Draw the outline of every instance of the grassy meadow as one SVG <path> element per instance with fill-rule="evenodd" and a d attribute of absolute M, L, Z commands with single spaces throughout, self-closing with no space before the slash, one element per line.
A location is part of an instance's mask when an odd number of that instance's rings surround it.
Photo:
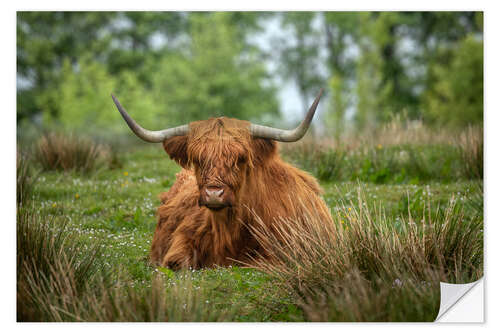
<path fill-rule="evenodd" d="M 273 253 L 274 264 L 256 261 L 253 268 L 236 267 L 177 271 L 151 266 L 148 260 L 150 246 L 156 222 L 155 213 L 159 202 L 158 195 L 171 186 L 180 167 L 170 160 L 160 145 L 136 145 L 125 149 L 118 144 L 96 144 L 92 140 L 62 135 L 45 136 L 32 144 L 18 143 L 17 270 L 17 321 L 434 321 L 439 309 L 439 282 L 462 283 L 475 281 L 483 275 L 483 230 L 482 131 L 474 127 L 460 134 L 440 133 L 425 128 L 409 129 L 387 127 L 382 131 L 361 136 L 315 142 L 310 139 L 296 144 L 280 144 L 283 159 L 317 176 L 324 190 L 324 198 L 331 209 L 334 225 L 322 223 L 310 211 L 308 229 L 299 221 L 288 221 L 289 228 L 282 231 L 288 241 L 280 242 L 264 231 L 255 230 L 256 238 Z"/>

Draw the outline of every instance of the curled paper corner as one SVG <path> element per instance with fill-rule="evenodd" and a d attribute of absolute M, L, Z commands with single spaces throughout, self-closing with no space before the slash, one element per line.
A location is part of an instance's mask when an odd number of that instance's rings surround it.
<path fill-rule="evenodd" d="M 480 323 L 484 322 L 484 277 L 474 282 L 466 284 L 452 284 L 440 282 L 440 291 L 441 295 L 439 312 L 435 320 L 437 322 L 467 322 Z"/>

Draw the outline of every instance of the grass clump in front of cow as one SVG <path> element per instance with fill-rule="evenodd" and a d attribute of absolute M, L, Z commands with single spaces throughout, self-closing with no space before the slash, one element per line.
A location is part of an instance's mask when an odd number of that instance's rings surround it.
<path fill-rule="evenodd" d="M 21 321 L 46 321 L 57 320 L 56 312 L 64 318 L 71 316 L 71 309 L 66 307 L 91 281 L 94 274 L 99 271 L 99 264 L 95 261 L 99 248 L 96 244 L 90 247 L 83 243 L 68 232 L 68 222 L 61 222 L 61 218 L 38 213 L 35 209 L 24 206 L 18 209 L 17 215 L 17 318 Z M 68 314 L 62 313 L 69 310 Z"/>
<path fill-rule="evenodd" d="M 464 213 L 471 206 L 458 202 L 453 196 L 446 207 L 434 209 L 426 205 L 416 219 L 409 210 L 407 217 L 397 220 L 384 214 L 384 210 L 376 207 L 369 209 L 370 204 L 358 188 L 358 201 L 340 204 L 333 216 L 334 222 L 323 221 L 312 212 L 303 220 L 291 220 L 279 225 L 278 235 L 261 228 L 255 228 L 253 232 L 261 244 L 271 255 L 272 261 L 257 261 L 255 265 L 277 279 L 280 286 L 293 295 L 294 302 L 304 313 L 306 319 L 312 321 L 433 321 L 439 312 L 440 282 L 457 283 L 469 283 L 483 277 L 483 235 L 482 208 Z M 472 200 L 482 204 L 482 195 L 475 195 Z"/>
<path fill-rule="evenodd" d="M 237 307 L 223 309 L 212 306 L 203 289 L 195 286 L 190 272 L 185 272 L 175 278 L 167 274 L 157 273 L 153 274 L 149 284 L 145 286 L 136 284 L 123 268 L 106 269 L 100 256 L 101 252 L 100 241 L 89 244 L 81 240 L 76 232 L 71 230 L 67 222 L 39 214 L 31 209 L 22 208 L 18 211 L 17 238 L 17 321 L 24 321 L 217 321 L 230 320 Z"/>

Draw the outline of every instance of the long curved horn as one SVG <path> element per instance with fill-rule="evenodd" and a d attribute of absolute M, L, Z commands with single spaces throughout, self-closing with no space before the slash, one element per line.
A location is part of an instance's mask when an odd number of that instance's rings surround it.
<path fill-rule="evenodd" d="M 126 111 L 121 105 L 117 98 L 111 93 L 112 98 L 120 113 L 130 128 L 137 136 L 145 141 L 155 143 L 163 142 L 165 140 L 174 136 L 180 136 L 188 134 L 189 129 L 188 125 L 183 125 L 158 131 L 152 131 L 144 129 L 133 120 Z"/>
<path fill-rule="evenodd" d="M 304 119 L 299 126 L 292 130 L 284 130 L 260 125 L 252 124 L 250 126 L 250 131 L 252 136 L 259 138 L 270 139 L 283 142 L 294 142 L 300 140 L 304 136 L 307 131 L 309 127 L 316 110 L 318 104 L 323 92 L 322 88 L 312 104 L 307 114 Z"/>

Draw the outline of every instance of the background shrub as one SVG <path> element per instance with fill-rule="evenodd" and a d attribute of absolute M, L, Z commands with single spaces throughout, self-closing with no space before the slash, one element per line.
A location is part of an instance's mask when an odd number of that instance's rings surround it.
<path fill-rule="evenodd" d="M 93 171 L 104 164 L 113 161 L 112 155 L 109 147 L 92 141 L 92 140 L 78 136 L 74 134 L 67 134 L 52 132 L 44 135 L 39 139 L 35 145 L 34 154 L 36 160 L 44 170 L 58 170 L 67 171 L 71 170 L 80 171 L 86 173 Z"/>

